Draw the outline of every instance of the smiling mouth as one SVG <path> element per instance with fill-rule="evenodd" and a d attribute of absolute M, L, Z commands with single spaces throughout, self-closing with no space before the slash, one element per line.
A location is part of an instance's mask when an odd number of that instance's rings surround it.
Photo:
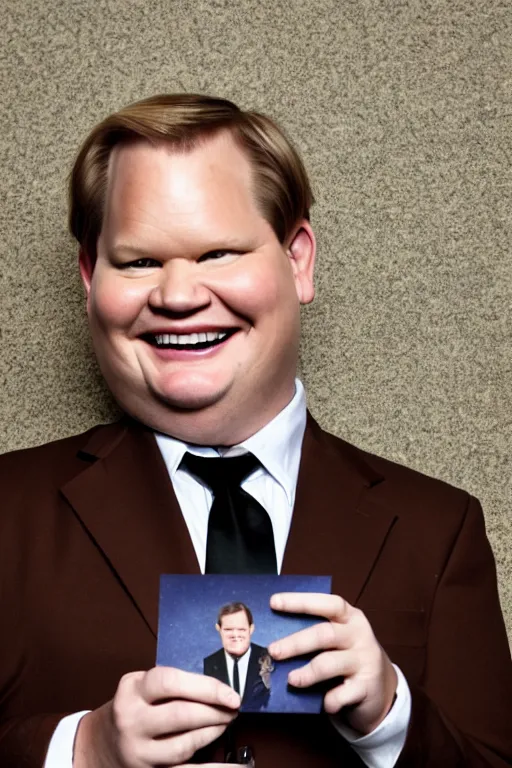
<path fill-rule="evenodd" d="M 217 331 L 183 334 L 169 334 L 165 333 L 147 334 L 143 336 L 144 340 L 153 346 L 159 349 L 192 350 L 202 350 L 217 346 L 224 342 L 239 330 L 235 328 Z"/>

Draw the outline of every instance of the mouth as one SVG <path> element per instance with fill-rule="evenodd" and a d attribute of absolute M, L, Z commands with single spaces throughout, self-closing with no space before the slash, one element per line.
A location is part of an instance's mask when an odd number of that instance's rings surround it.
<path fill-rule="evenodd" d="M 219 345 L 225 342 L 239 330 L 236 328 L 214 331 L 183 334 L 173 334 L 166 333 L 144 334 L 142 337 L 147 343 L 159 349 L 169 349 L 187 351 L 196 351 L 208 349 Z"/>

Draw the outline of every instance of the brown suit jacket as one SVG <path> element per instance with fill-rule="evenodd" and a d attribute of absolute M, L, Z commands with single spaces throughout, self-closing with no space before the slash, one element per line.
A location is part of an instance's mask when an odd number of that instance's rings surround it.
<path fill-rule="evenodd" d="M 163 573 L 199 573 L 194 550 L 154 437 L 146 428 L 127 420 L 54 443 L 0 457 L 0 570 L 0 765 L 5 768 L 42 766 L 51 732 L 64 713 L 97 707 L 114 695 L 120 677 L 127 671 L 150 668 L 155 662 L 159 576 Z M 494 564 L 478 502 L 463 492 L 382 459 L 367 454 L 326 433 L 310 417 L 305 435 L 295 508 L 282 571 L 289 574 L 331 574 L 334 591 L 365 611 L 381 644 L 407 676 L 412 692 L 412 716 L 406 744 L 396 766 L 505 768 L 512 762 L 512 688 L 510 655 L 498 599 Z M 363 765 L 324 716 L 247 715 L 237 720 L 237 741 L 253 746 L 259 768 L 327 768 Z M 203 761 L 223 758 L 216 744 L 197 759 Z"/>

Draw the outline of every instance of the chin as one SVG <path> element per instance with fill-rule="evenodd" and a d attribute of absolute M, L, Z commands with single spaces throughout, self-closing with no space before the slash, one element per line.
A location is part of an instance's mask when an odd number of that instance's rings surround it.
<path fill-rule="evenodd" d="M 226 411 L 227 399 L 224 391 L 197 387 L 185 389 L 180 387 L 171 389 L 146 389 L 135 396 L 118 398 L 121 407 L 129 414 L 153 429 L 173 436 L 186 442 L 215 444 L 221 440 L 223 431 L 229 424 L 228 411 Z"/>
<path fill-rule="evenodd" d="M 172 411 L 184 412 L 203 411 L 212 407 L 222 400 L 223 392 L 207 390 L 187 389 L 178 391 L 153 393 L 153 395 L 160 404 Z"/>
<path fill-rule="evenodd" d="M 229 376 L 223 375 L 205 374 L 182 371 L 167 376 L 147 377 L 145 384 L 146 391 L 143 396 L 161 404 L 171 410 L 188 411 L 202 410 L 215 405 L 226 397 L 232 383 Z"/>

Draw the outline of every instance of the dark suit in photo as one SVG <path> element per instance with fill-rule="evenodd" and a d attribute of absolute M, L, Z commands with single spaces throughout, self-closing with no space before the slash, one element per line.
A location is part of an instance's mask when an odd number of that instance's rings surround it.
<path fill-rule="evenodd" d="M 263 709 L 268 706 L 271 691 L 264 683 L 260 674 L 261 668 L 261 661 L 269 655 L 267 649 L 252 642 L 245 686 L 242 699 L 242 705 L 245 711 L 255 711 Z M 229 677 L 224 648 L 222 648 L 204 659 L 204 674 L 213 677 L 230 686 Z"/>

